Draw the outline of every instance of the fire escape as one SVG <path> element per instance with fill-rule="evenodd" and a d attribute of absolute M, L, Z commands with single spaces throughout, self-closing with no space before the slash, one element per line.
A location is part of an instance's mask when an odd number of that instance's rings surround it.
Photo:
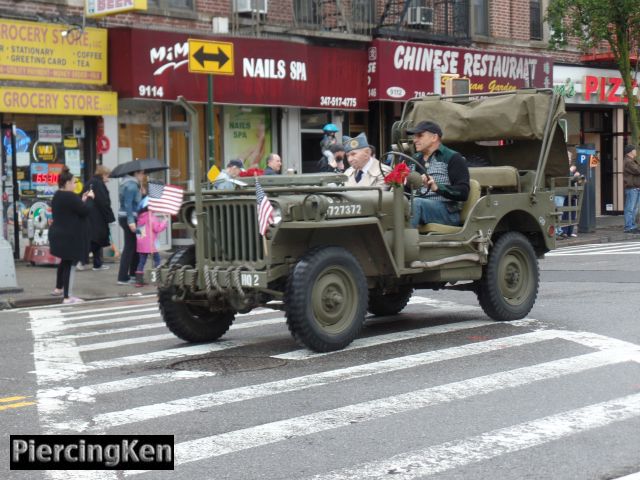
<path fill-rule="evenodd" d="M 470 11 L 469 0 L 387 0 L 374 36 L 435 43 L 467 45 L 471 43 L 470 26 Z"/>

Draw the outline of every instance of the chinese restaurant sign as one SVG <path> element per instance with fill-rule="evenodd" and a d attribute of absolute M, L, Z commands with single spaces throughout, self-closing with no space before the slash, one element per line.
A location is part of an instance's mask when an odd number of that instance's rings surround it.
<path fill-rule="evenodd" d="M 75 30 L 65 36 L 61 34 L 70 27 L 60 24 L 51 24 L 0 19 L 0 79 L 73 83 L 103 85 L 107 84 L 107 29 L 87 28 L 83 31 Z"/>
<path fill-rule="evenodd" d="M 387 100 L 398 101 L 434 93 L 434 70 L 440 68 L 443 82 L 449 76 L 470 79 L 471 93 L 479 93 L 508 91 L 526 87 L 529 78 L 533 88 L 552 88 L 553 64 L 551 59 L 546 57 L 505 52 L 466 49 L 444 46 L 382 40 L 374 40 L 369 48 L 368 55 L 368 100 Z"/>
<path fill-rule="evenodd" d="M 366 79 L 366 51 L 362 49 L 347 49 L 329 48 L 276 40 L 214 37 L 210 40 L 233 42 L 233 75 L 216 76 L 214 82 L 214 102 L 226 104 L 286 106 L 348 110 L 367 110 Z M 207 102 L 207 75 L 191 74 L 188 70 L 189 54 L 188 35 L 176 33 L 122 28 L 110 30 L 111 66 L 111 85 L 124 98 L 150 98 L 162 100 L 173 100 L 182 94 L 188 101 Z"/>
<path fill-rule="evenodd" d="M 85 90 L 62 90 L 0 86 L 0 112 L 46 114 L 99 116 L 112 115 L 117 115 L 118 100 L 116 92 Z"/>

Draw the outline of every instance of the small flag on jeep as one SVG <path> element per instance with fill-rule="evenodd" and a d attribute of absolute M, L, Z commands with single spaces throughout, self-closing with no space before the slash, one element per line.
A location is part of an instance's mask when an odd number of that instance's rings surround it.
<path fill-rule="evenodd" d="M 155 212 L 175 215 L 179 212 L 182 202 L 184 194 L 184 190 L 180 187 L 173 185 L 165 185 L 161 183 L 149 181 L 148 186 L 148 209 Z"/>
<path fill-rule="evenodd" d="M 265 192 L 259 182 L 257 176 L 255 182 L 257 206 L 257 212 L 259 231 L 263 237 L 266 233 L 270 224 L 273 220 L 273 213 L 274 209 Z"/>

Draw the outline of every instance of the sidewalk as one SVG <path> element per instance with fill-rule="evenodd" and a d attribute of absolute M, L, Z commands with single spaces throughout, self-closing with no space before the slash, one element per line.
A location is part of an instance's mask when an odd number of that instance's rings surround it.
<path fill-rule="evenodd" d="M 27 262 L 17 261 L 16 266 L 17 282 L 22 291 L 17 293 L 8 293 L 0 292 L 0 309 L 57 304 L 61 303 L 62 299 L 50 295 L 55 283 L 56 268 L 52 266 L 33 266 Z M 148 285 L 141 288 L 117 285 L 117 263 L 104 263 L 112 268 L 108 270 L 100 271 L 94 271 L 90 268 L 76 273 L 73 295 L 86 300 L 92 300 L 152 294 L 156 291 L 153 285 Z M 630 240 L 640 240 L 640 235 L 624 234 L 623 229 L 623 216 L 604 216 L 596 218 L 596 228 L 594 233 L 578 233 L 577 237 L 557 241 L 558 249 L 564 246 L 594 243 L 603 243 Z"/>

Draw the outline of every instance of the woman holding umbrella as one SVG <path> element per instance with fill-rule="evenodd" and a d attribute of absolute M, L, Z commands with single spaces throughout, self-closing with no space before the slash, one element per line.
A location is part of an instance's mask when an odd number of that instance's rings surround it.
<path fill-rule="evenodd" d="M 111 173 L 110 178 L 123 177 L 119 189 L 119 199 L 120 207 L 118 213 L 118 222 L 124 233 L 124 247 L 121 254 L 118 276 L 118 285 L 135 284 L 135 274 L 139 259 L 136 250 L 136 221 L 141 195 L 141 185 L 146 173 L 164 170 L 169 168 L 157 159 L 137 159 L 116 166 Z"/>

